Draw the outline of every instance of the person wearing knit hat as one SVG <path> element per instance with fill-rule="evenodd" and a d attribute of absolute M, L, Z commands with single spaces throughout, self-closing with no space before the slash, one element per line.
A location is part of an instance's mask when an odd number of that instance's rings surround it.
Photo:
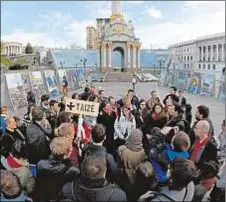
<path fill-rule="evenodd" d="M 75 201 L 127 201 L 125 192 L 118 187 L 117 185 L 109 183 L 106 178 L 107 166 L 106 158 L 102 156 L 91 156 L 93 157 L 88 157 L 83 160 L 81 167 L 81 175 L 73 180 L 73 182 L 69 182 L 63 186 L 60 196 L 62 201 L 66 200 Z"/>
<path fill-rule="evenodd" d="M 143 140 L 143 135 L 141 131 L 142 130 L 137 129 L 133 129 L 135 130 L 132 130 L 130 135 L 128 137 L 126 141 L 126 145 L 128 149 L 129 147 L 129 149 L 134 151 L 138 151 L 142 149 L 143 149 L 142 138 Z"/>
<path fill-rule="evenodd" d="M 119 147 L 119 154 L 122 164 L 122 170 L 128 180 L 128 186 L 134 184 L 135 180 L 135 176 L 136 170 L 140 163 L 144 162 L 147 158 L 147 157 L 144 150 L 142 142 L 143 135 L 141 131 L 138 129 L 133 129 L 130 134 L 127 138 L 126 140 L 126 144 Z"/>

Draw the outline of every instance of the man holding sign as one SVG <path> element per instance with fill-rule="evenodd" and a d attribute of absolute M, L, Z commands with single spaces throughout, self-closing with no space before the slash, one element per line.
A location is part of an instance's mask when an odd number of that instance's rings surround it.
<path fill-rule="evenodd" d="M 79 116 L 77 121 L 76 134 L 77 141 L 79 142 L 81 150 L 83 147 L 85 143 L 86 145 L 89 141 L 91 134 L 90 136 L 90 132 L 86 131 L 88 130 L 88 127 L 86 123 L 84 123 L 82 114 L 83 115 L 93 116 L 97 117 L 99 112 L 99 103 L 86 101 L 80 100 L 76 100 L 68 98 L 66 98 L 66 106 L 65 111 L 68 112 L 72 113 Z M 89 137 L 87 137 L 87 134 L 89 134 Z"/>

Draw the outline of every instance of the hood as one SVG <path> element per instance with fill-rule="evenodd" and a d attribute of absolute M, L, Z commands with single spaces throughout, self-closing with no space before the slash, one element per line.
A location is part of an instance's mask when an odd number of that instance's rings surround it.
<path fill-rule="evenodd" d="M 99 146 L 92 144 L 94 143 L 89 143 L 86 150 L 85 149 L 86 153 L 93 155 L 96 155 L 101 156 L 106 155 L 107 151 L 106 153 L 106 148 L 103 146 Z"/>
<path fill-rule="evenodd" d="M 38 166 L 38 170 L 42 172 L 54 174 L 57 174 L 62 172 L 62 173 L 66 172 L 66 171 L 68 167 L 61 161 L 52 156 L 50 156 L 49 160 L 43 160 L 39 161 Z"/>
<path fill-rule="evenodd" d="M 168 187 L 164 187 L 160 189 L 160 193 L 164 194 L 168 196 L 174 200 L 177 201 L 192 201 L 195 191 L 195 186 L 193 182 L 190 182 L 185 189 L 184 187 L 183 189 L 179 191 L 175 190 L 169 190 L 169 188 Z M 169 199 L 165 198 L 166 197 L 160 195 L 160 196 L 156 197 L 161 201 L 169 201 Z M 186 189 L 187 187 L 187 192 L 186 194 Z"/>
<path fill-rule="evenodd" d="M 89 187 L 85 186 L 82 182 L 81 184 L 81 178 L 80 178 L 78 183 L 75 188 L 78 198 L 77 197 L 78 201 L 108 201 L 112 193 L 112 185 L 107 182 L 103 185 L 92 187 L 92 185 L 89 185 Z"/>

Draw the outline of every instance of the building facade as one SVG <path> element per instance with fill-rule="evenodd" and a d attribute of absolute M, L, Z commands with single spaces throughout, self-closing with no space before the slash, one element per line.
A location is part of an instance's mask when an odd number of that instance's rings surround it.
<path fill-rule="evenodd" d="M 2 43 L 3 49 L 2 47 L 1 55 L 9 56 L 13 56 L 22 54 L 22 43 L 14 42 L 4 42 Z"/>
<path fill-rule="evenodd" d="M 225 33 L 220 33 L 218 34 L 210 35 L 202 37 L 197 38 L 197 39 L 184 42 L 176 44 L 169 46 L 169 57 L 171 60 L 171 64 L 169 68 L 178 69 L 190 69 L 202 71 L 222 71 L 222 70 L 225 66 Z"/>
<path fill-rule="evenodd" d="M 86 29 L 86 48 L 89 49 L 95 49 L 96 37 L 96 31 L 95 27 L 91 26 L 87 26 Z"/>
<path fill-rule="evenodd" d="M 122 11 L 121 1 L 112 1 L 112 13 L 110 18 L 97 19 L 97 36 L 96 47 L 99 52 L 99 61 L 102 71 L 111 71 L 114 69 L 119 68 L 123 71 L 131 71 L 132 69 L 136 69 L 140 68 L 140 50 L 141 44 L 138 38 L 135 37 L 134 29 L 132 25 L 132 22 L 126 23 L 123 16 Z M 117 64 L 114 62 L 117 55 L 114 54 L 119 54 L 121 57 Z"/>

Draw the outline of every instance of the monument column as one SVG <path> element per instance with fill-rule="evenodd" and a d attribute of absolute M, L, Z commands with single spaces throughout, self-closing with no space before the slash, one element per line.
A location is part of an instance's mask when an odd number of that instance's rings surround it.
<path fill-rule="evenodd" d="M 131 68 L 131 64 L 130 63 L 131 59 L 130 52 L 130 44 L 127 44 L 127 67 L 130 68 Z"/>
<path fill-rule="evenodd" d="M 137 60 L 136 55 L 136 46 L 137 45 L 133 44 L 133 63 L 132 67 L 135 68 L 136 68 L 136 58 Z"/>
<path fill-rule="evenodd" d="M 108 67 L 111 68 L 112 66 L 112 44 L 109 44 L 108 48 L 109 46 L 109 61 L 108 59 L 109 63 Z"/>
<path fill-rule="evenodd" d="M 218 63 L 218 54 L 219 56 L 218 49 L 218 43 L 216 46 L 216 60 Z"/>
<path fill-rule="evenodd" d="M 140 69 L 140 45 L 138 45 L 137 52 L 137 68 Z"/>

